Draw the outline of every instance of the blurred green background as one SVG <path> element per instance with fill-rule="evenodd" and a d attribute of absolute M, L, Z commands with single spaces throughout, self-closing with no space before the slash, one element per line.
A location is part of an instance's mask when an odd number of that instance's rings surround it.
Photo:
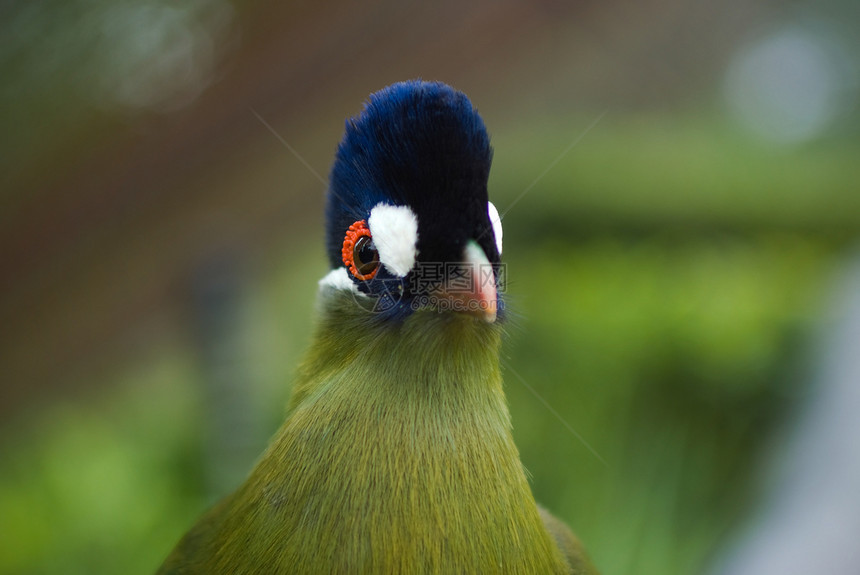
<path fill-rule="evenodd" d="M 490 197 L 504 213 L 510 331 L 503 362 L 516 439 L 538 499 L 575 528 L 605 575 L 699 573 L 712 563 L 755 506 L 763 463 L 806 396 L 811 333 L 827 303 L 825 289 L 860 231 L 858 92 L 860 10 L 852 3 L 727 2 L 707 4 L 668 0 L 593 2 L 283 3 L 201 0 L 176 5 L 160 0 L 6 2 L 0 10 L 0 378 L 0 574 L 151 573 L 200 512 L 239 483 L 282 419 L 296 363 L 310 338 L 316 282 L 326 271 L 322 243 L 324 179 L 346 117 L 357 113 L 366 95 L 396 80 L 418 77 L 445 81 L 466 92 L 484 115 L 495 148 Z"/>

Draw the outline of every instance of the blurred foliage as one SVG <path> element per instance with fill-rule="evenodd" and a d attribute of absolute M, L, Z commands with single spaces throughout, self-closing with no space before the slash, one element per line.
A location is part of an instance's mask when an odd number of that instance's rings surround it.
<path fill-rule="evenodd" d="M 79 574 L 151 573 L 198 515 L 224 493 L 209 493 L 207 429 L 207 396 L 198 351 L 187 334 L 166 338 L 156 350 L 98 387 L 80 397 L 59 402 L 33 416 L 5 422 L 0 450 L 0 533 L 4 533 L 3 551 L 0 555 L 0 574 Z M 313 294 L 325 267 L 321 247 L 308 247 L 302 266 L 309 276 L 296 276 L 288 265 L 260 282 L 244 308 L 249 332 L 243 335 L 249 346 L 248 392 L 263 424 L 261 432 L 239 476 L 243 477 L 283 418 L 292 373 L 310 335 Z"/>
<path fill-rule="evenodd" d="M 168 548 L 174 535 L 166 525 L 191 521 L 202 505 L 200 468 L 194 465 L 199 442 L 199 419 L 192 400 L 195 377 L 188 362 L 176 356 L 162 358 L 158 363 L 134 373 L 107 397 L 84 398 L 81 402 L 54 406 L 33 420 L 16 438 L 4 437 L 0 483 L 0 519 L 4 540 L 0 563 L 1 573 L 144 573 L 152 571 L 160 549 Z"/>
<path fill-rule="evenodd" d="M 564 423 L 551 416 L 511 372 L 506 375 L 507 391 L 524 464 L 532 473 L 537 497 L 568 520 L 584 540 L 604 573 L 699 573 L 704 559 L 749 502 L 751 465 L 802 382 L 795 369 L 803 368 L 797 354 L 813 310 L 825 260 L 819 247 L 797 238 L 779 237 L 753 242 L 674 242 L 659 240 L 632 243 L 610 238 L 575 244 L 549 241 L 525 252 L 522 245 L 508 253 L 509 292 L 515 310 L 524 315 L 521 328 L 514 327 L 508 363 L 541 397 L 563 415 Z M 606 462 L 604 466 L 564 425 L 574 428 Z"/>
<path fill-rule="evenodd" d="M 741 127 L 728 121 L 717 107 L 705 107 L 661 113 L 620 114 L 613 112 L 548 117 L 518 124 L 513 129 L 493 134 L 495 152 L 491 188 L 500 206 L 516 199 L 522 191 L 534 185 L 514 213 L 521 227 L 542 230 L 549 225 L 578 237 L 611 227 L 620 232 L 652 232 L 658 227 L 695 233 L 724 232 L 756 233 L 770 229 L 787 229 L 838 238 L 855 237 L 860 224 L 860 199 L 853 184 L 860 179 L 860 165 L 853 160 L 860 152 L 860 142 L 851 134 L 834 135 L 797 147 L 773 146 L 750 138 Z M 535 178 L 546 170 L 551 159 L 560 161 L 535 183 Z"/>
<path fill-rule="evenodd" d="M 608 117 L 534 186 L 534 178 L 576 138 L 589 121 L 526 122 L 530 129 L 495 132 L 496 157 L 491 190 L 502 210 L 528 189 L 505 220 L 511 336 L 504 361 L 515 435 L 538 498 L 576 528 L 605 575 L 697 573 L 750 500 L 755 457 L 760 454 L 780 416 L 792 406 L 802 379 L 802 345 L 838 247 L 856 208 L 854 149 L 822 143 L 801 153 L 756 148 L 707 118 L 687 121 L 682 115 L 672 118 Z M 0 452 L 0 530 L 4 535 L 0 573 L 150 573 L 211 498 L 204 494 L 199 377 L 191 345 L 181 343 L 113 379 L 107 395 L 84 397 L 49 408 L 5 436 Z M 282 416 L 294 364 L 308 339 L 315 279 L 325 273 L 321 246 L 292 242 L 278 272 L 262 278 L 249 307 L 256 393 L 270 432 Z M 553 417 L 513 370 L 564 419 Z M 565 426 L 571 426 L 606 462 L 602 463 Z"/>
<path fill-rule="evenodd" d="M 6 138 L 0 139 L 0 182 L 13 178 L 36 162 L 48 159 L 60 168 L 76 156 L 72 151 L 83 142 L 89 147 L 122 125 L 115 112 L 122 110 L 135 112 L 174 109 L 196 97 L 211 80 L 216 55 L 231 45 L 230 25 L 234 10 L 227 0 L 192 0 L 179 4 L 155 0 L 38 0 L 30 2 L 9 2 L 0 6 L 0 85 L 0 129 Z"/>
<path fill-rule="evenodd" d="M 780 146 L 749 138 L 718 103 L 717 78 L 705 88 L 709 100 L 684 109 L 668 84 L 686 85 L 709 45 L 698 38 L 725 7 L 697 8 L 695 20 L 667 6 L 616 6 L 617 15 L 584 6 L 581 21 L 543 40 L 527 18 L 511 28 L 539 50 L 516 55 L 498 70 L 479 52 L 464 51 L 449 71 L 475 75 L 476 87 L 495 74 L 523 87 L 478 103 L 492 132 L 495 156 L 489 189 L 505 220 L 510 337 L 503 360 L 516 440 L 538 499 L 577 530 L 604 575 L 698 574 L 755 500 L 757 464 L 786 416 L 803 401 L 808 335 L 840 248 L 860 231 L 857 113 L 806 142 Z M 220 493 L 211 493 L 208 407 L 200 351 L 188 334 L 171 334 L 143 356 L 90 382 L 63 381 L 63 388 L 75 391 L 1 423 L 0 447 L 0 575 L 151 574 L 179 537 Z M 41 0 L 0 5 L 0 142 L 1 217 L 15 217 L 17 204 L 65 202 L 83 211 L 99 206 L 39 183 L 74 170 L 89 150 L 110 145 L 117 131 L 147 130 L 132 119 L 181 108 L 219 78 L 220 63 L 236 42 L 237 14 L 253 12 L 251 3 L 201 0 L 177 4 L 165 1 Z M 282 419 L 293 370 L 310 336 L 315 280 L 326 272 L 320 231 L 307 228 L 291 230 L 277 268 L 255 276 L 245 312 L 248 392 L 263 424 L 246 461 L 248 469 Z M 329 64 L 341 52 L 358 78 L 398 68 L 391 54 L 416 48 L 399 45 L 382 59 L 366 48 L 388 37 L 407 12 L 382 4 L 366 14 L 381 27 L 373 31 L 341 10 L 322 10 L 334 40 L 300 47 L 304 56 L 277 81 L 301 86 L 307 97 L 319 97 L 320 75 L 334 73 L 345 95 L 344 69 Z M 663 102 L 663 110 L 583 112 L 581 92 L 603 99 L 616 82 L 625 102 L 638 102 L 637 81 L 648 102 Z M 457 12 L 457 29 L 468 44 L 493 46 L 472 15 Z M 234 178 L 237 197 L 269 182 L 247 164 Z M 304 170 L 273 141 L 270 164 Z M 309 21 L 292 28 L 273 18 L 279 36 L 307 27 L 309 37 L 326 36 Z M 588 12 L 602 19 L 641 20 L 648 34 L 630 24 L 604 29 Z M 441 44 L 459 47 L 458 39 L 434 34 L 434 42 L 419 50 L 446 54 Z M 514 108 L 537 96 L 542 111 L 524 118 Z M 743 29 L 756 19 L 755 9 L 731 18 L 731 27 Z M 219 106 L 259 104 L 245 95 L 226 98 Z M 261 76 L 248 76 L 239 91 L 253 93 Z M 562 37 L 593 37 L 594 45 L 563 42 Z M 233 181 L 200 161 L 211 178 Z M 229 130 L 222 135 L 241 148 L 244 140 Z M 189 151 L 177 150 L 177 162 L 195 161 Z M 264 35 L 249 41 L 277 50 Z M 671 31 L 682 21 L 688 43 Z M 842 18 L 853 38 L 856 18 Z M 534 70 L 533 75 L 515 74 L 518 65 Z M 656 29 L 660 46 L 647 48 Z M 270 85 L 268 99 L 284 95 Z"/>

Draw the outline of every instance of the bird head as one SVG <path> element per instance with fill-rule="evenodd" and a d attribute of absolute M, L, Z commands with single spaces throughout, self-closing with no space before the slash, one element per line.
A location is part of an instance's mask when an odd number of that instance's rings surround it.
<path fill-rule="evenodd" d="M 340 143 L 331 172 L 326 211 L 326 244 L 332 270 L 321 282 L 322 287 L 351 292 L 355 301 L 385 319 L 402 321 L 416 311 L 427 308 L 476 317 L 492 324 L 502 310 L 499 288 L 502 229 L 498 212 L 488 198 L 487 184 L 492 157 L 488 134 L 481 118 L 465 95 L 439 82 L 408 81 L 392 85 L 371 95 L 359 115 L 347 120 L 344 137 Z"/>

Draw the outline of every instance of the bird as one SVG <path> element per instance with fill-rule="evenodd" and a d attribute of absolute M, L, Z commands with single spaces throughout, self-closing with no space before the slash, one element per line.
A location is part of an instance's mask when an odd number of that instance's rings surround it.
<path fill-rule="evenodd" d="M 499 353 L 508 319 L 502 286 L 502 221 L 487 192 L 493 150 L 484 121 L 466 95 L 444 83 L 419 80 L 394 83 L 370 95 L 360 113 L 348 119 L 330 172 L 325 209 L 327 254 L 331 270 L 319 281 L 316 324 L 308 351 L 298 367 L 285 419 L 244 483 L 204 514 L 179 542 L 160 567 L 158 575 L 203 574 L 361 573 L 376 574 L 597 574 L 579 540 L 565 524 L 536 503 L 515 443 L 503 386 Z"/>

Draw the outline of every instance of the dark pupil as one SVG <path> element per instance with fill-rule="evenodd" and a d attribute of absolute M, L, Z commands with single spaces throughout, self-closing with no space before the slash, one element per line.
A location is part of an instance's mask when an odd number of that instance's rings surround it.
<path fill-rule="evenodd" d="M 370 273 L 378 266 L 379 259 L 377 250 L 372 247 L 372 241 L 368 236 L 363 236 L 356 242 L 353 253 L 353 259 L 357 270 L 362 275 Z"/>

